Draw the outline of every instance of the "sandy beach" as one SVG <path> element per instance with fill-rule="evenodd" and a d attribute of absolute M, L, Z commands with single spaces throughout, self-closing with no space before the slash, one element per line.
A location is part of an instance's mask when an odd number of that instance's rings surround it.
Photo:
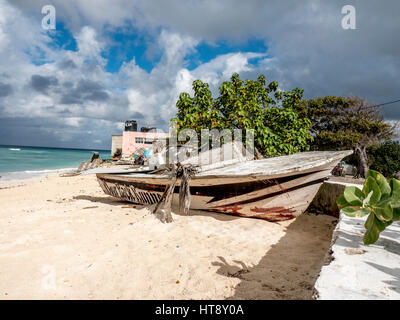
<path fill-rule="evenodd" d="M 3 182 L 0 187 L 0 299 L 311 299 L 314 284 L 328 252 L 336 219 L 328 216 L 304 214 L 292 221 L 273 223 L 261 220 L 191 210 L 187 216 L 173 213 L 174 223 L 164 225 L 145 207 L 132 205 L 112 198 L 103 193 L 93 175 L 70 177 L 60 177 L 57 173 L 44 177 L 25 181 Z"/>

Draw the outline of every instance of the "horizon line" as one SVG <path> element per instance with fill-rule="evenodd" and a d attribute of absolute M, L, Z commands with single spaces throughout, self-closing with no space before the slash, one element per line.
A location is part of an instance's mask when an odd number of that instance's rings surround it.
<path fill-rule="evenodd" d="M 59 147 L 43 146 L 39 146 L 21 145 L 14 145 L 16 144 L 10 145 L 6 145 L 0 144 L 0 147 L 20 147 L 39 148 L 44 148 L 61 149 L 80 150 L 92 150 L 107 151 L 111 151 L 111 149 L 92 148 L 86 148 L 68 147 Z"/>

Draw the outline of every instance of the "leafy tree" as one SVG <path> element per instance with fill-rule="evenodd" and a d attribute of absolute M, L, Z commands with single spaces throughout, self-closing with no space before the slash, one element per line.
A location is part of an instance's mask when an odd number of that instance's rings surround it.
<path fill-rule="evenodd" d="M 356 97 L 343 97 L 327 96 L 322 98 L 311 99 L 295 105 L 298 111 L 302 117 L 308 117 L 312 123 L 311 133 L 315 138 L 311 148 L 315 150 L 336 150 L 353 149 L 357 165 L 357 177 L 365 177 L 368 169 L 368 159 L 366 148 L 372 145 L 376 145 L 393 137 L 395 130 L 395 126 L 385 122 L 379 112 L 379 107 L 369 105 L 366 100 Z"/>
<path fill-rule="evenodd" d="M 373 244 L 378 240 L 381 232 L 394 221 L 400 221 L 400 181 L 393 178 L 389 183 L 382 174 L 373 170 L 369 170 L 362 191 L 354 186 L 346 186 L 344 193 L 336 202 L 341 212 L 351 217 L 363 217 L 368 215 L 365 225 L 366 231 L 364 238 L 364 244 Z"/>
<path fill-rule="evenodd" d="M 368 151 L 371 161 L 370 169 L 378 171 L 387 177 L 393 177 L 396 173 L 400 171 L 400 143 L 397 141 L 387 141 L 382 144 L 378 146 L 371 147 Z"/>
<path fill-rule="evenodd" d="M 181 93 L 176 105 L 178 109 L 177 118 L 178 129 L 189 128 L 194 128 L 199 134 L 201 129 L 254 129 L 255 147 L 267 156 L 274 156 L 284 154 L 290 154 L 300 151 L 309 149 L 309 144 L 312 138 L 309 132 L 312 122 L 306 117 L 300 117 L 296 109 L 296 105 L 301 103 L 303 91 L 297 88 L 291 91 L 282 92 L 278 90 L 278 83 L 273 81 L 266 85 L 265 77 L 261 74 L 257 80 L 241 80 L 238 74 L 233 74 L 230 81 L 223 82 L 219 88 L 219 97 L 214 99 L 207 83 L 197 80 L 193 82 L 194 97 L 190 97 L 188 93 Z"/>
<path fill-rule="evenodd" d="M 221 129 L 223 125 L 222 117 L 213 98 L 208 84 L 203 82 L 200 80 L 195 80 L 192 85 L 194 93 L 193 99 L 188 93 L 184 92 L 181 93 L 176 104 L 178 111 L 177 115 L 178 119 L 178 123 L 177 124 L 179 129 L 188 128 L 196 130 L 199 134 L 201 129 L 212 129 L 214 128 Z"/>

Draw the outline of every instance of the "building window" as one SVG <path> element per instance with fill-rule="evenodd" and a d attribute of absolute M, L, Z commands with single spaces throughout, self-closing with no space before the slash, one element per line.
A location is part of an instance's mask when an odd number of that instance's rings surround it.
<path fill-rule="evenodd" d="M 135 139 L 135 143 L 142 144 L 144 144 L 144 138 L 140 137 L 136 137 Z"/>

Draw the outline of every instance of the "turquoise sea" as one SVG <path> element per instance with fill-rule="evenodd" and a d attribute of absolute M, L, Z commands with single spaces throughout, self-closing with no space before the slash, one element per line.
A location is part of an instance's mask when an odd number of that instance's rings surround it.
<path fill-rule="evenodd" d="M 0 146 L 0 181 L 6 180 L 30 178 L 48 173 L 59 171 L 66 171 L 77 168 L 82 161 L 87 161 L 95 151 L 99 152 L 102 159 L 110 159 L 110 151 L 106 150 L 86 149 L 73 149 L 55 148 L 37 147 L 15 146 Z"/>

